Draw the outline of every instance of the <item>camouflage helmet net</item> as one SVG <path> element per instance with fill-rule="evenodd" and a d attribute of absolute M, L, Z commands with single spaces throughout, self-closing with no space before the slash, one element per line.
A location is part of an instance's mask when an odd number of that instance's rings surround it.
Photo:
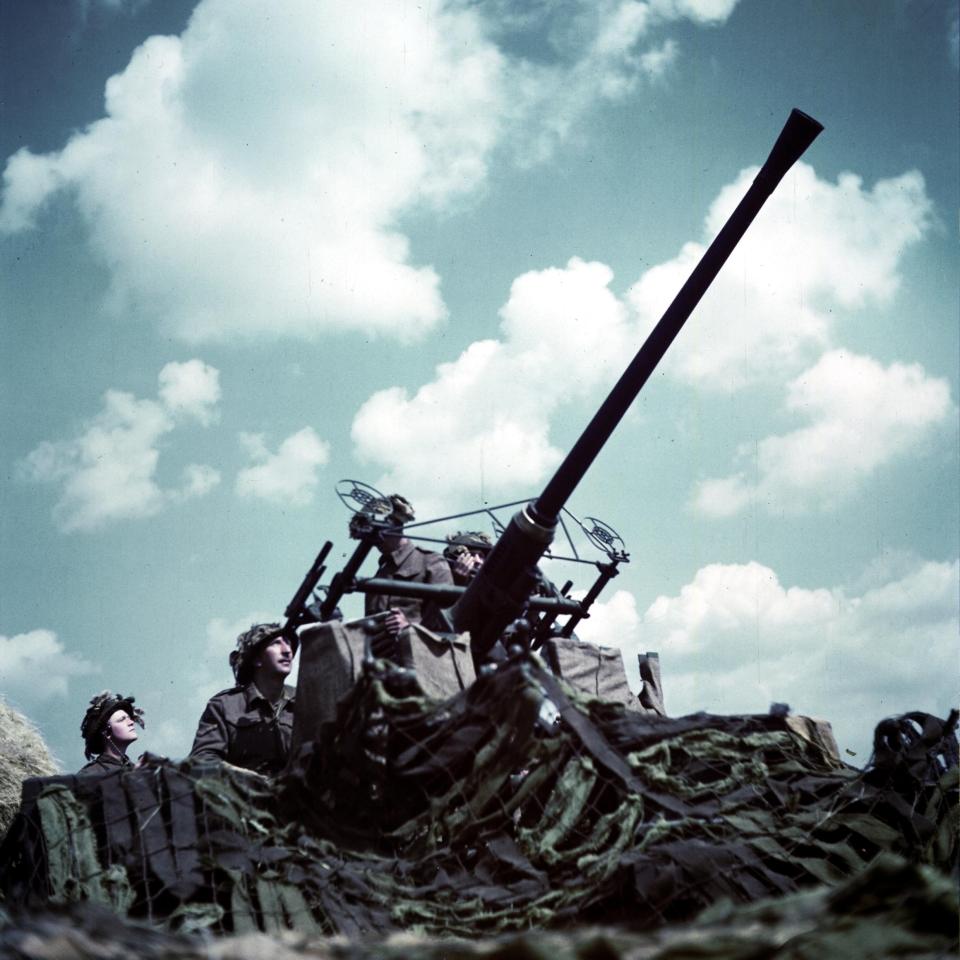
<path fill-rule="evenodd" d="M 264 647 L 283 634 L 283 629 L 279 623 L 273 622 L 250 625 L 249 629 L 237 637 L 235 649 L 229 654 L 229 663 L 238 685 L 246 685 L 252 678 L 254 661 Z M 299 643 L 294 633 L 287 636 L 294 654 Z"/>
<path fill-rule="evenodd" d="M 415 519 L 415 513 L 412 505 L 406 498 L 398 494 L 393 494 L 388 497 L 374 499 L 365 504 L 363 508 L 352 516 L 349 525 L 350 538 L 359 539 L 369 531 L 371 520 L 392 528 L 402 528 Z"/>
<path fill-rule="evenodd" d="M 132 720 L 142 728 L 145 727 L 142 709 L 134 706 L 135 697 L 121 695 L 105 689 L 93 697 L 81 723 L 80 731 L 85 745 L 85 757 L 89 760 L 104 750 L 103 736 L 107 722 L 116 710 L 125 710 Z"/>
<path fill-rule="evenodd" d="M 482 531 L 458 532 L 451 536 L 447 537 L 448 545 L 443 552 L 444 556 L 449 560 L 454 560 L 467 551 L 477 551 L 488 552 L 493 548 L 493 543 L 489 535 Z"/>

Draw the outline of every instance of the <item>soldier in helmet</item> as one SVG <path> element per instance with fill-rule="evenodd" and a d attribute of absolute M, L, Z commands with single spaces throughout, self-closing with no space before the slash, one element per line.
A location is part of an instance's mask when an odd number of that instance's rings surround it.
<path fill-rule="evenodd" d="M 128 747 L 138 739 L 137 726 L 144 727 L 143 710 L 134 706 L 134 696 L 124 696 L 105 690 L 92 698 L 81 725 L 81 735 L 84 741 L 86 759 L 90 761 L 81 768 L 80 773 L 102 773 L 123 769 L 132 769 L 133 765 L 127 756 Z"/>
<path fill-rule="evenodd" d="M 458 532 L 448 538 L 448 544 L 443 553 L 450 566 L 454 582 L 458 585 L 465 586 L 471 582 L 494 545 L 489 536 L 481 531 Z"/>
<path fill-rule="evenodd" d="M 390 525 L 381 533 L 377 546 L 382 556 L 375 576 L 417 583 L 452 584 L 453 580 L 448 563 L 439 553 L 422 549 L 411 542 L 403 533 L 403 526 L 416 518 L 411 503 L 395 493 L 386 502 L 377 501 L 365 512 Z M 430 630 L 447 631 L 448 626 L 439 604 L 433 601 L 397 596 L 367 594 L 365 601 L 365 612 L 367 616 L 388 612 L 385 622 L 387 632 L 394 636 L 411 623 L 421 623 Z M 356 536 L 355 525 L 351 523 L 351 533 Z"/>
<path fill-rule="evenodd" d="M 237 685 L 217 694 L 209 700 L 199 722 L 190 757 L 208 760 L 220 760 L 267 775 L 275 775 L 283 769 L 288 759 L 292 737 L 295 693 L 294 688 L 284 683 L 292 668 L 292 661 L 297 649 L 297 637 L 286 635 L 278 623 L 255 624 L 237 638 L 236 649 L 230 653 L 229 660 Z"/>

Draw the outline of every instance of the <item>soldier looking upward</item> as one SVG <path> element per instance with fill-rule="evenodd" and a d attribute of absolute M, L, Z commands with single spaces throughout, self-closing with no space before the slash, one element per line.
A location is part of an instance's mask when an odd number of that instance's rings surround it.
<path fill-rule="evenodd" d="M 81 768 L 80 773 L 102 773 L 120 769 L 132 769 L 133 765 L 127 756 L 128 747 L 139 738 L 135 726 L 144 727 L 143 710 L 134 706 L 135 697 L 113 693 L 105 690 L 92 698 L 81 725 L 81 733 L 85 746 L 85 757 L 89 762 Z"/>
<path fill-rule="evenodd" d="M 396 494 L 389 497 L 389 504 L 376 503 L 388 526 L 381 533 L 377 543 L 381 556 L 376 576 L 415 583 L 452 584 L 453 580 L 449 565 L 441 554 L 423 549 L 413 544 L 403 533 L 404 525 L 416 518 L 410 502 Z M 368 594 L 365 600 L 365 615 L 370 616 L 390 611 L 385 620 L 386 631 L 394 637 L 411 623 L 419 623 L 431 630 L 443 631 L 449 628 L 437 602 L 406 597 Z"/>
<path fill-rule="evenodd" d="M 278 623 L 255 624 L 237 638 L 236 648 L 228 658 L 236 680 L 236 686 L 220 692 L 210 699 L 200 719 L 190 757 L 208 760 L 220 760 L 267 775 L 275 775 L 283 769 L 288 758 L 292 736 L 295 693 L 294 688 L 284 683 L 291 670 L 297 647 L 296 637 L 287 637 Z"/>
<path fill-rule="evenodd" d="M 473 580 L 493 546 L 490 536 L 481 531 L 467 531 L 448 537 L 448 544 L 443 553 L 450 566 L 454 582 L 458 585 L 465 586 Z"/>

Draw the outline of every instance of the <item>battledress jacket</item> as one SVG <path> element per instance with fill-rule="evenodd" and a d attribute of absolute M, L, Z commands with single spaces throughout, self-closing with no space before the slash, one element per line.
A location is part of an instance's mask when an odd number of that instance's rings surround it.
<path fill-rule="evenodd" d="M 125 755 L 121 758 L 105 752 L 100 754 L 77 771 L 81 774 L 94 774 L 112 772 L 118 770 L 130 770 L 134 769 L 134 765 Z"/>
<path fill-rule="evenodd" d="M 209 700 L 200 720 L 190 756 L 195 759 L 220 760 L 270 776 L 279 773 L 285 765 L 289 755 L 293 729 L 295 690 L 285 684 L 281 700 L 275 706 L 262 694 L 254 683 L 221 691 Z"/>
<path fill-rule="evenodd" d="M 449 563 L 441 554 L 419 548 L 407 540 L 390 554 L 382 555 L 376 576 L 380 578 L 389 578 L 416 583 L 453 584 L 453 578 Z M 399 596 L 367 594 L 365 600 L 365 615 L 369 616 L 386 611 L 392 607 L 401 610 L 411 623 L 421 623 L 429 629 L 442 632 L 450 629 L 439 605 L 432 601 Z"/>

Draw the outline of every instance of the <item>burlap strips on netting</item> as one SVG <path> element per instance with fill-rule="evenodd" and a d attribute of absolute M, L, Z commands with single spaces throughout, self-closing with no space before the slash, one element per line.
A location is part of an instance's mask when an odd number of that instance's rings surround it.
<path fill-rule="evenodd" d="M 863 774 L 839 763 L 817 744 L 795 732 L 786 718 L 770 716 L 665 718 L 628 711 L 620 705 L 577 698 L 533 658 L 523 656 L 444 703 L 425 699 L 413 675 L 379 661 L 368 668 L 315 742 L 305 744 L 291 770 L 277 783 L 224 766 L 202 767 L 164 762 L 89 786 L 48 783 L 20 816 L 14 869 L 5 874 L 10 899 L 94 900 L 177 928 L 234 931 L 291 928 L 353 936 L 402 929 L 461 935 L 588 922 L 621 922 L 645 929 L 687 918 L 720 899 L 747 902 L 853 876 L 883 850 L 950 870 L 957 857 L 957 773 L 937 745 L 953 735 L 948 723 L 913 724 L 914 738 L 889 762 Z"/>

